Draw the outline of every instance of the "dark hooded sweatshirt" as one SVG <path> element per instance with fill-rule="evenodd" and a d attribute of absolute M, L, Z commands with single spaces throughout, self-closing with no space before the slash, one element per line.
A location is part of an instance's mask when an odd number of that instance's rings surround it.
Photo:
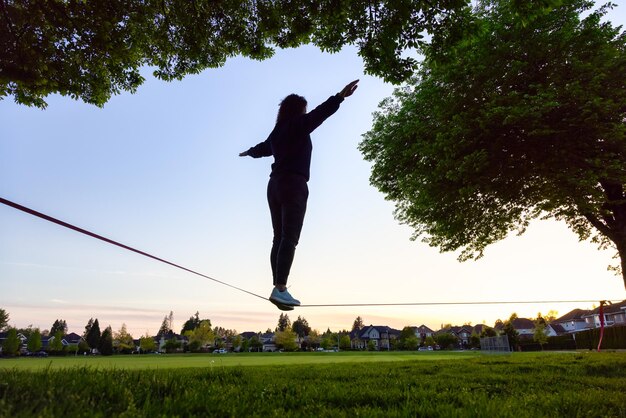
<path fill-rule="evenodd" d="M 326 119 L 336 112 L 344 99 L 338 94 L 331 97 L 308 113 L 276 124 L 269 136 L 265 141 L 258 144 L 247 151 L 248 155 L 255 158 L 274 156 L 275 161 L 272 165 L 271 177 L 280 177 L 286 174 L 293 174 L 303 176 L 308 182 L 310 175 L 310 167 L 312 148 L 310 133 L 323 123 Z"/>

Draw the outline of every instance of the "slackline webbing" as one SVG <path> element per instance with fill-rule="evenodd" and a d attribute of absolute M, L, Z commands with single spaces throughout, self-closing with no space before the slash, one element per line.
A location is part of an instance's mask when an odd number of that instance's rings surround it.
<path fill-rule="evenodd" d="M 137 249 L 68 223 L 34 210 L 0 197 L 0 203 L 64 227 L 91 237 L 136 253 L 210 280 L 215 282 L 240 291 L 264 300 L 270 300 L 260 295 L 209 276 L 172 262 Z M 594 303 L 598 300 L 558 300 L 556 301 L 486 301 L 452 302 L 412 302 L 390 303 L 353 303 L 331 304 L 304 304 L 297 307 L 354 307 L 377 306 L 429 306 L 452 305 L 485 305 L 508 304 L 545 304 L 568 303 Z M 609 303 L 614 301 L 605 300 Z"/>
<path fill-rule="evenodd" d="M 476 301 L 454 302 L 417 302 L 395 303 L 358 303 L 336 304 L 309 304 L 298 306 L 301 307 L 349 307 L 372 306 L 434 306 L 457 305 L 488 305 L 511 304 L 546 304 L 569 303 L 598 303 L 598 300 L 559 300 L 553 301 L 548 300 L 544 301 Z M 619 300 L 607 301 L 608 302 L 619 302 Z"/>
<path fill-rule="evenodd" d="M 219 280 L 185 267 L 155 256 L 145 252 L 120 243 L 113 240 L 78 227 L 23 206 L 0 197 L 0 203 L 4 204 L 29 214 L 89 236 L 122 248 L 142 255 L 183 270 L 235 289 L 244 292 L 262 299 L 266 300 L 268 299 L 250 291 L 241 288 Z"/>

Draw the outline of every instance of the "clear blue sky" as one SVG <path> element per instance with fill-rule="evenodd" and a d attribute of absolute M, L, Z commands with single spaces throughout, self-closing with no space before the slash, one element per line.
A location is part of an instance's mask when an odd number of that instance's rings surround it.
<path fill-rule="evenodd" d="M 265 139 L 273 126 L 279 101 L 292 91 L 306 96 L 311 109 L 355 78 L 361 78 L 359 89 L 313 135 L 314 146 L 308 211 L 290 280 L 292 294 L 307 304 L 516 300 L 625 299 L 622 279 L 605 270 L 614 252 L 597 250 L 592 244 L 579 242 L 563 223 L 537 220 L 523 237 L 512 236 L 488 249 L 483 260 L 458 263 L 455 254 L 442 254 L 420 242 L 409 241 L 411 230 L 393 220 L 393 204 L 369 184 L 370 167 L 356 147 L 369 127 L 379 102 L 391 94 L 393 87 L 363 73 L 362 62 L 352 47 L 330 56 L 310 46 L 277 52 L 275 57 L 262 63 L 234 57 L 221 68 L 170 83 L 155 80 L 146 68 L 146 83 L 134 94 L 124 93 L 111 99 L 103 109 L 58 96 L 49 97 L 46 111 L 17 105 L 7 100 L 0 102 L 0 196 L 268 297 L 272 286 L 268 259 L 272 233 L 265 194 L 271 159 L 239 158 L 238 153 Z M 156 332 L 164 316 L 174 310 L 175 329 L 197 311 L 216 325 L 244 332 L 275 328 L 280 311 L 268 302 L 84 236 L 0 205 L 0 306 L 10 312 L 12 325 L 22 327 L 31 324 L 48 330 L 56 318 L 66 319 L 70 330 L 80 333 L 91 316 L 116 330 L 125 322 L 133 336 Z M 480 323 L 508 317 L 512 311 L 527 317 L 553 309 L 562 314 L 579 305 L 507 305 L 501 306 L 417 307 L 302 308 L 288 314 L 293 321 L 301 314 L 318 330 L 349 328 L 358 314 L 367 323 L 397 327 L 425 324 L 436 330 L 441 323 Z M 611 12 L 611 21 L 626 23 L 624 9 Z"/>

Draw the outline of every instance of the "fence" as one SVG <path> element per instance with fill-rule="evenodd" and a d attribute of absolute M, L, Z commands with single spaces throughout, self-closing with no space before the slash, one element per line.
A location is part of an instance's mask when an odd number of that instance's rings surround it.
<path fill-rule="evenodd" d="M 482 352 L 492 353 L 501 352 L 511 352 L 510 348 L 508 338 L 505 334 L 501 336 L 491 337 L 486 337 L 480 338 L 480 344 Z"/>

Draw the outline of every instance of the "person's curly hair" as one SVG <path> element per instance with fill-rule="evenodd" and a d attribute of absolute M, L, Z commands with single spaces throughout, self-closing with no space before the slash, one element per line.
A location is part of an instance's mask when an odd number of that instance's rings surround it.
<path fill-rule="evenodd" d="M 294 94 L 290 94 L 281 101 L 278 113 L 276 122 L 278 123 L 292 118 L 303 114 L 306 112 L 307 102 L 305 98 L 301 96 Z"/>

